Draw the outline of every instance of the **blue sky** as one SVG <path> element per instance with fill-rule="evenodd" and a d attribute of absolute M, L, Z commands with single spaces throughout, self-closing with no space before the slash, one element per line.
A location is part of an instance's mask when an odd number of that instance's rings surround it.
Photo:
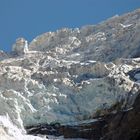
<path fill-rule="evenodd" d="M 5 51 L 10 51 L 12 45 L 18 37 L 22 37 L 26 38 L 29 42 L 35 37 L 38 35 L 48 31 L 54 31 L 63 27 L 68 27 L 72 28 L 76 27 L 80 27 L 84 25 L 92 24 L 96 24 L 114 15 L 118 14 L 120 15 L 127 12 L 132 11 L 138 8 L 140 8 L 140 0 L 0 0 L 0 49 L 4 50 Z"/>

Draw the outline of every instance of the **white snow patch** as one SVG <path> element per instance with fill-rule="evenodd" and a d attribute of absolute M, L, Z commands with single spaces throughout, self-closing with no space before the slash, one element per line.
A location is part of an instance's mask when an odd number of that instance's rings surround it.
<path fill-rule="evenodd" d="M 123 28 L 127 28 L 132 26 L 134 24 L 129 24 L 125 25 L 120 23 L 120 24 Z"/>

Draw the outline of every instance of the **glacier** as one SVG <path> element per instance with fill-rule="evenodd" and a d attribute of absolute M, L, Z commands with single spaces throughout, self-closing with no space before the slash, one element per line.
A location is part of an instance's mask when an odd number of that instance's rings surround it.
<path fill-rule="evenodd" d="M 38 139 L 36 140 L 47 139 L 36 136 L 31 136 L 26 134 L 25 127 L 35 125 L 46 123 L 50 124 L 55 123 L 66 124 L 75 122 L 75 123 L 91 119 L 97 115 L 97 111 L 111 108 L 115 103 L 121 102 L 121 109 L 130 109 L 140 91 L 140 35 L 140 9 L 139 9 L 121 16 L 116 16 L 96 25 L 89 25 L 73 29 L 64 28 L 56 31 L 57 32 L 48 32 L 38 36 L 29 43 L 23 38 L 19 38 L 13 46 L 12 52 L 8 54 L 0 50 L 0 131 L 1 129 L 0 136 L 3 140 L 9 139 L 13 140 L 22 139 Z"/>

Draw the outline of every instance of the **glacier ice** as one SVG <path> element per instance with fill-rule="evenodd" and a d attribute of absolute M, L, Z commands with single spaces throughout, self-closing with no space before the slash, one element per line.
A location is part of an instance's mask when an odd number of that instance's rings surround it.
<path fill-rule="evenodd" d="M 43 139 L 42 137 L 27 136 L 24 128 L 25 126 L 36 125 L 42 123 L 47 123 L 58 122 L 64 124 L 64 123 L 79 122 L 83 120 L 91 119 L 95 115 L 97 110 L 107 107 L 108 108 L 112 106 L 117 102 L 123 100 L 122 107 L 126 109 L 130 108 L 135 99 L 140 88 L 139 84 L 140 76 L 138 72 L 133 74 L 133 70 L 138 71 L 140 68 L 139 52 L 140 22 L 140 11 L 139 9 L 131 13 L 118 17 L 118 16 L 107 20 L 97 25 L 93 25 L 85 26 L 81 28 L 71 29 L 64 28 L 55 32 L 51 32 L 45 33 L 37 37 L 28 45 L 26 40 L 22 38 L 18 39 L 13 46 L 13 53 L 9 54 L 8 55 L 1 51 L 0 54 L 0 128 L 3 139 L 19 139 L 20 136 L 24 139 Z"/>

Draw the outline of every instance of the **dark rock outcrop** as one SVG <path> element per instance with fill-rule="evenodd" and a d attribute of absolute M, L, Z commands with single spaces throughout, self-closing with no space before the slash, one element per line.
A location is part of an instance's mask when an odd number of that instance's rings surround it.
<path fill-rule="evenodd" d="M 102 130 L 102 140 L 139 140 L 140 138 L 140 94 L 139 94 L 135 101 L 134 106 L 133 104 L 133 109 L 126 111 L 125 111 L 118 113 L 115 115 L 103 118 L 107 121 L 107 125 Z"/>

